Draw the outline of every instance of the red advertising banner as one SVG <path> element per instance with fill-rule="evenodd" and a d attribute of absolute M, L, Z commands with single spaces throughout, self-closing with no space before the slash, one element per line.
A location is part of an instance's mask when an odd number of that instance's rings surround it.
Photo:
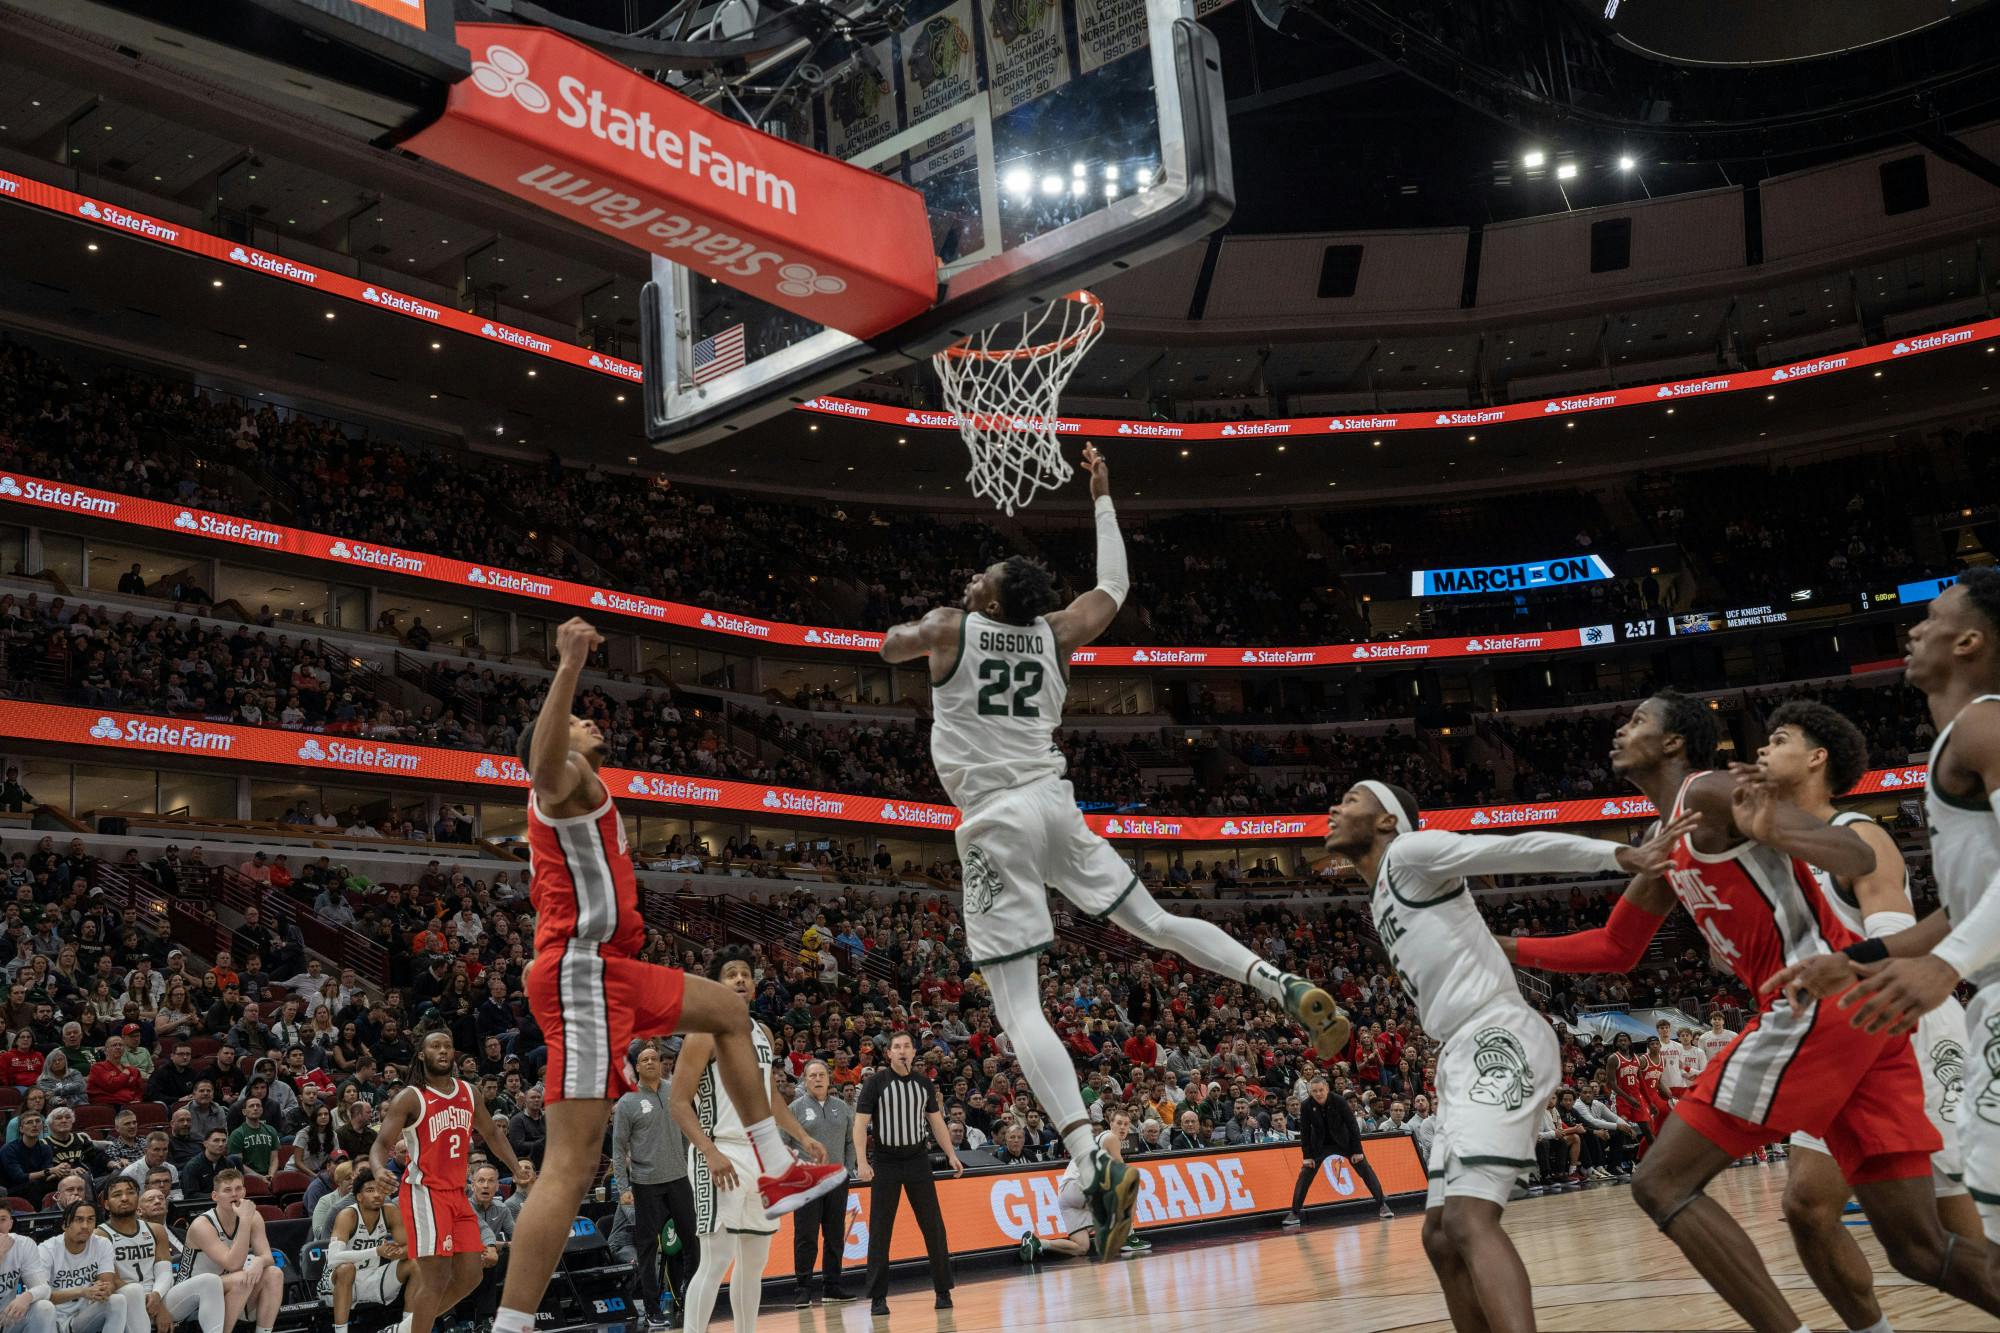
<path fill-rule="evenodd" d="M 0 743 L 10 739 L 153 754 L 194 755 L 232 763 L 262 764 L 346 774 L 367 773 L 458 785 L 526 788 L 527 774 L 512 756 L 167 716 L 0 701 Z M 835 821 L 887 829 L 950 831 L 958 825 L 957 808 L 943 804 L 755 784 L 697 776 L 605 768 L 600 777 L 620 801 L 735 812 L 776 820 L 795 818 Z M 1325 837 L 1328 819 L 1321 813 L 1221 817 L 1086 813 L 1086 824 L 1107 839 L 1142 842 L 1318 841 Z M 1453 831 L 1502 832 L 1522 827 L 1650 819 L 1654 808 L 1643 796 L 1624 796 L 1426 811 L 1423 827 Z M 1919 765 L 1869 772 L 1850 795 L 1922 791 L 1927 768 Z"/>
<path fill-rule="evenodd" d="M 1302 1158 L 1296 1143 L 1136 1158 L 1132 1163 L 1142 1175 L 1135 1215 L 1139 1231 L 1181 1224 L 1280 1214 L 1289 1209 Z M 1048 1240 L 1068 1234 L 1058 1200 L 1062 1168 L 1051 1166 L 936 1180 L 940 1208 L 954 1256 L 1015 1248 L 1028 1231 Z M 1422 1195 L 1429 1181 L 1412 1139 L 1404 1134 L 1367 1137 L 1364 1149 L 1387 1197 Z M 1345 1157 L 1326 1157 L 1305 1199 L 1308 1208 L 1370 1198 Z M 865 1268 L 869 1239 L 871 1191 L 855 1182 L 847 1192 L 843 1267 Z M 906 1197 L 901 1201 L 890 1249 L 891 1262 L 925 1259 L 923 1237 Z M 791 1218 L 786 1217 L 773 1243 L 764 1273 L 765 1280 L 792 1277 Z"/>
<path fill-rule="evenodd" d="M 924 198 L 899 182 L 733 121 L 570 38 L 539 27 L 463 23 L 457 38 L 473 55 L 472 76 L 454 86 L 442 117 L 401 145 L 461 174 L 802 316 L 865 339 L 929 310 L 937 298 L 937 265 Z"/>
<path fill-rule="evenodd" d="M 555 578 L 192 509 L 170 503 L 16 474 L 0 474 L 0 503 L 82 515 L 103 521 L 206 539 L 487 592 L 498 592 L 561 607 L 613 614 L 765 643 L 813 649 L 876 653 L 883 642 L 880 632 L 792 624 L 623 593 Z M 1077 650 L 1071 660 L 1078 668 L 1183 667 L 1293 668 L 1387 663 L 1566 650 L 1612 644 L 1614 629 L 1606 625 L 1567 630 L 1285 648 L 1096 646 Z"/>
<path fill-rule="evenodd" d="M 1855 370 L 2000 337 L 2000 319 L 1989 319 L 1782 366 L 1485 408 L 1216 423 L 1179 423 L 1093 418 L 1060 418 L 1057 433 L 1077 437 L 1177 443 L 1200 441 L 1247 443 L 1263 439 L 1327 438 L 1444 429 L 1485 428 L 1622 407 L 1664 404 L 1779 385 Z M 635 383 L 644 380 L 639 364 L 532 334 L 329 271 L 288 260 L 1 170 L 0 199 L 28 204 L 344 298 L 366 302 L 380 309 Z M 827 395 L 807 401 L 797 410 L 904 429 L 957 431 L 956 416 Z M 688 233 L 687 249 L 709 258 L 702 246 L 721 239 Z M 824 312 L 805 311 L 824 322 Z"/>

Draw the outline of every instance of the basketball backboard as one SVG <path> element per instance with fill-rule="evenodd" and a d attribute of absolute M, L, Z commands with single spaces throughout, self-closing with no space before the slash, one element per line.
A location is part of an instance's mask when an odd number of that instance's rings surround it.
<path fill-rule="evenodd" d="M 898 28 L 859 48 L 835 38 L 704 97 L 712 109 L 911 185 L 926 198 L 938 263 L 939 301 L 931 311 L 864 344 L 656 257 L 644 315 L 647 434 L 668 451 L 691 449 L 865 377 L 906 366 L 971 333 L 1187 243 L 1226 221 L 1235 199 L 1215 42 L 1184 0 L 915 0 Z"/>

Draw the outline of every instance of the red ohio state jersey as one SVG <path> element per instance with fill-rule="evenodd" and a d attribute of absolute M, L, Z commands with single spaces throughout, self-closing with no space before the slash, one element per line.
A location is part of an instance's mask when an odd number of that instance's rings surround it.
<path fill-rule="evenodd" d="M 537 955 L 547 955 L 571 940 L 597 945 L 600 953 L 636 958 L 646 938 L 635 874 L 622 821 L 608 791 L 602 806 L 586 815 L 552 819 L 543 815 L 532 792 L 529 798 L 529 843 L 531 858 L 531 901 L 537 915 L 535 937 Z"/>
<path fill-rule="evenodd" d="M 1638 1057 L 1624 1055 L 1614 1055 L 1615 1071 L 1614 1075 L 1618 1093 L 1627 1100 L 1636 1103 L 1643 1099 L 1640 1070 L 1642 1062 Z"/>
<path fill-rule="evenodd" d="M 451 1091 L 440 1093 L 420 1082 L 414 1085 L 420 1100 L 420 1113 L 404 1131 L 403 1141 L 411 1156 L 403 1182 L 438 1189 L 463 1189 L 467 1181 L 470 1143 L 473 1133 L 472 1086 L 454 1077 Z"/>
<path fill-rule="evenodd" d="M 1859 938 L 1841 922 L 1827 903 L 1811 867 L 1797 859 L 1747 839 L 1724 853 L 1703 853 L 1694 847 L 1686 834 L 1675 845 L 1666 877 L 1709 946 L 1729 967 L 1765 1012 L 1780 998 L 1759 993 L 1763 982 L 1786 966 L 1812 956 L 1840 950 Z M 1671 818 L 1682 815 L 1688 785 L 1704 774 L 1690 775 L 1677 794 Z"/>

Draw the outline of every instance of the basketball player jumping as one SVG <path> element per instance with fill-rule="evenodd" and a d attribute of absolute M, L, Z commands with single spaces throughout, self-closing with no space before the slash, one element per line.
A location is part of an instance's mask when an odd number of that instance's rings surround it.
<path fill-rule="evenodd" d="M 1938 735 L 1929 757 L 1925 806 L 1941 908 L 1905 931 L 1849 946 L 1842 957 L 1810 960 L 1773 978 L 1771 988 L 1823 997 L 1835 995 L 1856 1026 L 1868 1032 L 1912 1032 L 1965 981 L 1979 987 L 1965 1011 L 1970 1047 L 1958 1125 L 1965 1182 L 1981 1216 L 1988 1246 L 1988 1275 L 1994 1290 L 2000 1290 L 2000 983 L 2000 818 L 2000 661 L 2000 569 L 1971 569 L 1933 601 L 1909 635 L 1905 680 L 1924 693 Z"/>
<path fill-rule="evenodd" d="M 575 617 L 557 629 L 558 666 L 537 719 L 522 740 L 520 758 L 530 777 L 529 836 L 537 947 L 523 985 L 548 1049 L 544 1094 L 547 1137 L 539 1181 L 517 1218 L 512 1255 L 492 1333 L 529 1333 L 586 1191 L 595 1178 L 612 1103 L 629 1088 L 624 1055 L 636 1038 L 678 1031 L 713 1035 L 720 1080 L 742 1115 L 760 1174 L 756 1184 L 767 1216 L 784 1216 L 839 1185 L 847 1174 L 840 1164 L 807 1164 L 783 1142 L 753 1048 L 749 1012 L 742 998 L 717 983 L 637 960 L 645 935 L 635 875 L 615 800 L 598 775 L 607 747 L 597 723 L 571 715 L 578 679 L 590 653 L 604 640 L 586 621 Z"/>
<path fill-rule="evenodd" d="M 400 1333 L 429 1333 L 433 1321 L 479 1287 L 484 1271 L 484 1241 L 466 1186 L 471 1138 L 475 1132 L 508 1173 L 517 1175 L 521 1166 L 506 1136 L 497 1129 L 477 1089 L 456 1077 L 457 1055 L 452 1034 L 440 1028 L 423 1035 L 417 1051 L 418 1078 L 395 1094 L 383 1110 L 381 1127 L 369 1154 L 377 1181 L 390 1181 L 390 1158 L 399 1143 L 410 1153 L 397 1199 L 401 1235 L 390 1240 L 406 1246 L 415 1277 L 404 1296 L 406 1316 Z M 401 1283 L 398 1265 L 391 1264 L 386 1275 L 370 1270 L 367 1285 L 354 1278 L 353 1298 L 377 1305 L 392 1302 Z M 336 1308 L 335 1333 L 345 1333 L 343 1313 Z M 362 1200 L 362 1181 L 353 1184 L 357 1205 Z"/>
<path fill-rule="evenodd" d="M 736 1277 L 731 1286 L 732 1319 L 736 1333 L 754 1333 L 766 1261 L 778 1224 L 768 1217 L 751 1183 L 756 1160 L 742 1118 L 728 1089 L 717 1087 L 714 1038 L 697 1032 L 684 1039 L 667 1099 L 668 1110 L 687 1142 L 689 1182 L 694 1197 L 700 1258 L 686 1291 L 684 1325 L 689 1333 L 705 1333 L 724 1278 L 733 1264 Z M 803 1128 L 776 1090 L 776 1050 L 764 1025 L 752 1020 L 752 1039 L 763 1087 L 767 1089 L 778 1126 L 817 1159 L 827 1150 Z M 755 975 L 749 952 L 725 947 L 709 963 L 711 978 L 747 1001 L 754 995 Z"/>
<path fill-rule="evenodd" d="M 1058 1128 L 1069 1153 L 1091 1166 L 1084 1186 L 1093 1211 L 1099 1259 L 1117 1258 L 1130 1232 L 1140 1176 L 1097 1148 L 1070 1057 L 1041 1008 L 1038 955 L 1054 942 L 1045 885 L 1055 884 L 1078 908 L 1279 1002 L 1306 1031 L 1321 1059 L 1331 1059 L 1346 1046 L 1351 1024 L 1324 990 L 1257 957 L 1214 924 L 1164 912 L 1113 847 L 1086 827 L 1052 735 L 1061 723 L 1071 651 L 1096 639 L 1117 617 L 1130 583 L 1103 455 L 1086 445 L 1082 457 L 1095 507 L 1098 583 L 1061 609 L 1049 571 L 1019 555 L 980 571 L 966 586 L 963 607 L 939 608 L 887 631 L 880 654 L 893 664 L 929 657 L 934 717 L 930 744 L 941 783 L 962 812 L 955 838 L 962 866 L 966 942 L 1030 1085 Z"/>
<path fill-rule="evenodd" d="M 1544 1105 L 1561 1082 L 1560 1047 L 1548 1020 L 1527 1006 L 1510 967 L 1467 892 L 1466 875 L 1598 871 L 1644 873 L 1662 868 L 1678 825 L 1642 847 L 1549 832 L 1498 836 L 1422 831 L 1415 797 L 1393 784 L 1368 779 L 1353 786 L 1330 811 L 1326 850 L 1349 859 L 1372 888 L 1371 908 L 1379 938 L 1424 1030 L 1439 1041 L 1437 1130 L 1431 1149 L 1423 1241 L 1457 1329 L 1517 1333 L 1535 1328 L 1529 1274 L 1499 1220 L 1519 1174 L 1535 1165 L 1536 1138 Z"/>
<path fill-rule="evenodd" d="M 1784 799 L 1833 824 L 1853 828 L 1876 853 L 1876 869 L 1853 882 L 1814 870 L 1829 907 L 1848 929 L 1865 938 L 1881 938 L 1915 924 L 1904 861 L 1894 839 L 1872 819 L 1859 811 L 1836 812 L 1832 798 L 1851 789 L 1867 768 L 1867 741 L 1855 724 L 1824 704 L 1800 700 L 1785 703 L 1770 714 L 1770 736 L 1758 757 L 1759 770 Z M 1843 1222 L 1842 1212 L 1850 1191 L 1825 1143 L 1801 1131 L 1793 1134 L 1784 1212 L 1798 1251 L 1816 1285 L 1851 1330 L 1886 1333 L 1888 1325 L 1875 1294 L 1871 1268 Z M 1978 1213 L 1964 1186 L 1957 1128 L 1966 1035 L 1963 1009 L 1954 998 L 1925 1016 L 1911 1040 L 1923 1082 L 1926 1114 L 1945 1144 L 1933 1157 L 1933 1183 L 1941 1223 L 1983 1253 L 1985 1246 Z"/>
<path fill-rule="evenodd" d="M 1634 1198 L 1718 1293 L 1757 1333 L 1793 1333 L 1803 1327 L 1739 1223 L 1703 1192 L 1711 1179 L 1739 1157 L 1800 1129 L 1824 1141 L 1897 1271 L 1996 1313 L 2000 1306 L 1984 1280 L 1984 1256 L 1940 1226 L 1930 1159 L 1944 1144 L 1924 1113 L 1924 1086 L 1908 1040 L 1858 1032 L 1827 1006 L 1783 1004 L 1764 993 L 1763 1007 L 1678 1104 L 1634 1178 Z M 1830 908 L 1812 866 L 1852 884 L 1876 871 L 1876 851 L 1853 828 L 1836 826 L 1782 799 L 1777 783 L 1744 764 L 1729 773 L 1705 771 L 1718 743 L 1713 714 L 1700 701 L 1667 690 L 1643 702 L 1615 735 L 1611 765 L 1676 823 L 1695 813 L 1701 822 L 1676 842 L 1665 879 L 1643 876 L 1629 886 L 1605 927 L 1573 936 L 1513 941 L 1519 964 L 1568 971 L 1630 971 L 1678 897 L 1711 947 L 1753 995 L 1790 963 L 1862 943 Z"/>

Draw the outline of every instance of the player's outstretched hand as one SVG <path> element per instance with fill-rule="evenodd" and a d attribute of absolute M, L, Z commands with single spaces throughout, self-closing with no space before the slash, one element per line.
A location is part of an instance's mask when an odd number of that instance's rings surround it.
<path fill-rule="evenodd" d="M 1739 763 L 1731 763 L 1729 771 L 1736 784 L 1732 792 L 1732 817 L 1744 837 L 1769 844 L 1777 835 L 1778 810 L 1781 800 L 1777 787 L 1766 778 L 1758 765 Z"/>
<path fill-rule="evenodd" d="M 1108 464 L 1103 455 L 1094 444 L 1086 444 L 1081 455 L 1084 467 L 1089 476 L 1090 492 L 1093 500 L 1109 496 Z"/>
<path fill-rule="evenodd" d="M 603 636 L 581 617 L 573 617 L 562 624 L 557 631 L 557 645 L 560 662 L 581 665 L 586 662 L 588 654 L 604 642 Z"/>
<path fill-rule="evenodd" d="M 1951 994 L 1961 979 L 1954 967 L 1930 954 L 1915 957 L 1893 958 L 1878 964 L 1858 966 L 1864 978 L 1838 1002 L 1841 1008 L 1852 1011 L 1852 1025 L 1870 1033 L 1905 1034 L 1913 1030 L 1922 1016 L 1942 1004 Z"/>
<path fill-rule="evenodd" d="M 1691 832 L 1702 821 L 1699 812 L 1689 811 L 1659 827 L 1652 837 L 1635 847 L 1620 846 L 1616 854 L 1619 868 L 1627 873 L 1637 875 L 1661 875 L 1670 863 L 1674 845 L 1684 835 Z"/>
<path fill-rule="evenodd" d="M 1862 978 L 1863 972 L 1845 953 L 1836 952 L 1814 956 L 1786 967 L 1766 981 L 1760 989 L 1760 995 L 1780 992 L 1796 1011 L 1815 999 L 1828 998 L 1846 991 Z"/>

